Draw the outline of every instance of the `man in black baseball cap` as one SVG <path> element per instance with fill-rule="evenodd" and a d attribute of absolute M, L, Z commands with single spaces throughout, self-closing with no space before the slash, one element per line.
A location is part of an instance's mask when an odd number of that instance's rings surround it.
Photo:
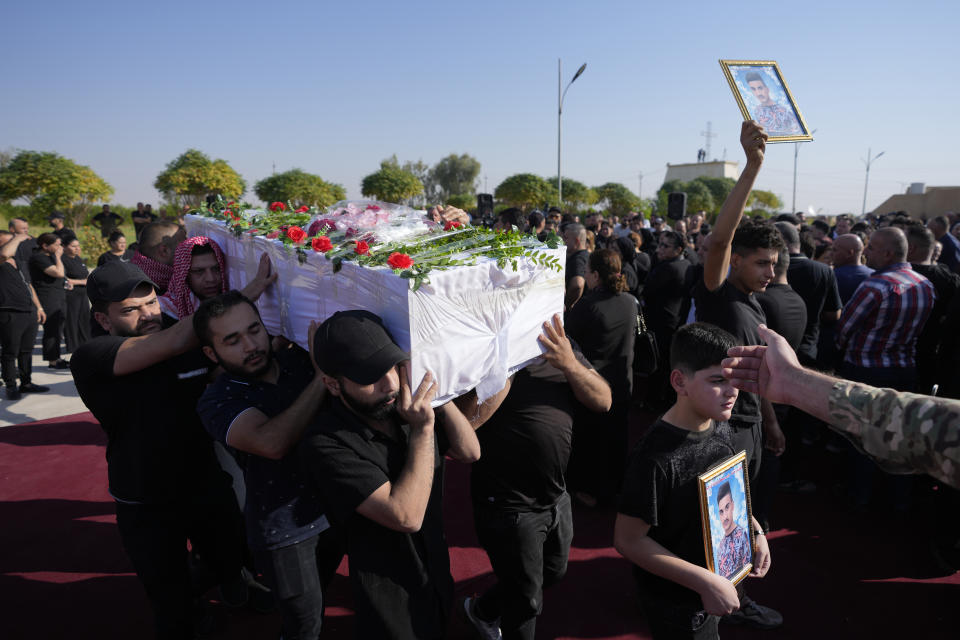
<path fill-rule="evenodd" d="M 64 245 L 66 244 L 66 239 L 69 237 L 75 237 L 75 234 L 73 230 L 65 227 L 64 221 L 65 217 L 63 213 L 58 211 L 55 211 L 48 216 L 47 220 L 53 228 L 53 233 L 59 237 Z"/>
<path fill-rule="evenodd" d="M 396 345 L 379 317 L 366 311 L 347 311 L 334 314 L 319 327 L 314 337 L 314 355 L 332 400 L 308 429 L 299 447 L 301 466 L 311 485 L 322 494 L 330 520 L 346 534 L 356 610 L 356 637 L 417 640 L 443 638 L 454 591 L 442 523 L 442 466 L 444 453 L 467 463 L 479 459 L 480 449 L 473 427 L 451 402 L 434 409 L 430 406 L 438 387 L 428 372 L 415 390 L 410 383 L 408 355 Z"/>
<path fill-rule="evenodd" d="M 229 478 L 217 462 L 212 443 L 200 421 L 195 407 L 207 384 L 211 363 L 199 349 L 190 316 L 164 329 L 154 282 L 132 263 L 113 262 L 96 269 L 88 278 L 87 289 L 96 322 L 105 333 L 77 347 L 70 364 L 77 391 L 108 436 L 107 456 L 109 489 L 116 502 L 117 525 L 123 545 L 155 611 L 157 638 L 192 638 L 195 615 L 193 595 L 213 585 L 192 585 L 186 550 L 187 540 L 221 585 L 242 585 L 243 534 L 242 520 Z M 256 277 L 243 292 L 255 300 L 275 278 L 266 257 Z"/>

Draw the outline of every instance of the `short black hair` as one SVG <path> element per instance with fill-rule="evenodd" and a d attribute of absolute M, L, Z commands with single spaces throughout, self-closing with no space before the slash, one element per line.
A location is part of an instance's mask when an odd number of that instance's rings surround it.
<path fill-rule="evenodd" d="M 698 371 L 719 365 L 726 358 L 729 349 L 738 345 L 736 338 L 728 332 L 712 324 L 700 322 L 695 322 L 681 327 L 674 335 L 670 348 L 670 363 L 671 369 L 678 369 L 690 376 Z"/>
<path fill-rule="evenodd" d="M 243 304 L 248 304 L 260 318 L 259 311 L 254 303 L 237 290 L 231 290 L 203 301 L 193 315 L 193 328 L 202 346 L 212 346 L 212 339 L 209 327 L 211 320 L 221 317 L 234 307 Z"/>
<path fill-rule="evenodd" d="M 784 275 L 788 270 L 790 262 L 790 252 L 786 247 L 780 250 L 777 263 L 774 266 L 774 275 L 778 278 Z"/>
<path fill-rule="evenodd" d="M 113 230 L 108 237 L 108 243 L 112 243 L 117 242 L 120 238 L 125 238 L 125 234 L 119 230 Z"/>
<path fill-rule="evenodd" d="M 774 225 L 767 221 L 760 222 L 748 221 L 740 226 L 736 231 L 732 241 L 732 251 L 744 257 L 757 250 L 774 250 L 778 252 L 785 246 L 782 235 Z"/>
<path fill-rule="evenodd" d="M 528 223 L 531 228 L 535 228 L 544 222 L 545 218 L 544 214 L 538 210 L 534 210 L 529 214 L 528 219 Z"/>
<path fill-rule="evenodd" d="M 670 230 L 664 230 L 659 235 L 658 241 L 661 241 L 665 239 L 669 240 L 673 248 L 678 248 L 683 249 L 685 245 L 684 239 L 678 232 Z"/>
<path fill-rule="evenodd" d="M 763 78 L 759 73 L 754 72 L 750 72 L 745 75 L 745 81 L 748 83 L 754 81 L 758 81 L 762 83 L 766 86 L 766 84 Z"/>
<path fill-rule="evenodd" d="M 782 213 L 775 217 L 774 222 L 786 222 L 790 223 L 794 225 L 801 225 L 800 219 L 796 215 L 789 213 Z"/>
<path fill-rule="evenodd" d="M 825 233 L 829 233 L 830 227 L 828 223 L 820 219 L 816 219 L 811 222 L 811 226 L 824 232 Z"/>
<path fill-rule="evenodd" d="M 729 481 L 722 483 L 718 488 L 717 493 L 717 504 L 719 505 L 720 501 L 726 496 L 730 496 L 732 501 L 732 492 L 731 487 Z"/>
<path fill-rule="evenodd" d="M 511 207 L 501 211 L 497 216 L 497 218 L 509 224 L 513 227 L 522 228 L 523 224 L 523 214 L 519 208 Z"/>
<path fill-rule="evenodd" d="M 925 255 L 932 251 L 936 241 L 933 234 L 928 228 L 921 226 L 910 226 L 905 229 L 905 233 L 909 247 L 915 247 Z"/>

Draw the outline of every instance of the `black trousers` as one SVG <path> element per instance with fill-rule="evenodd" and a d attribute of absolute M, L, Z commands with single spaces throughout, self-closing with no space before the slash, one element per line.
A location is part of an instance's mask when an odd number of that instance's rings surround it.
<path fill-rule="evenodd" d="M 338 530 L 331 528 L 318 535 L 295 544 L 276 549 L 255 551 L 256 564 L 263 573 L 278 602 L 282 620 L 282 636 L 284 640 L 316 640 L 321 632 L 324 607 L 323 593 L 336 571 L 345 553 L 345 540 Z"/>
<path fill-rule="evenodd" d="M 154 609 L 157 639 L 194 638 L 193 601 L 205 587 L 192 584 L 188 561 L 187 540 L 208 569 L 212 571 L 220 583 L 237 579 L 241 571 L 244 550 L 242 518 L 232 492 L 226 487 L 206 490 L 203 496 L 184 497 L 183 502 L 175 504 L 116 504 L 117 524 L 123 545 Z"/>
<path fill-rule="evenodd" d="M 65 291 L 49 292 L 42 291 L 37 294 L 46 315 L 46 320 L 43 324 L 42 351 L 44 360 L 51 362 L 57 361 L 60 357 L 60 346 L 62 339 L 66 308 Z"/>
<path fill-rule="evenodd" d="M 38 330 L 36 309 L 27 312 L 21 311 L 0 311 L 0 374 L 7 388 L 16 388 L 18 377 L 21 385 L 31 383 L 32 365 L 32 353 Z"/>
<path fill-rule="evenodd" d="M 90 305 L 85 286 L 80 286 L 66 292 L 66 308 L 64 324 L 64 332 L 67 352 L 72 353 L 80 346 L 90 339 Z"/>
<path fill-rule="evenodd" d="M 500 627 L 504 640 L 534 640 L 536 619 L 542 609 L 543 589 L 559 581 L 566 573 L 570 546 L 573 536 L 572 513 L 569 494 L 564 493 L 553 508 L 542 511 L 505 511 L 482 505 L 474 505 L 475 528 L 481 545 L 487 553 L 498 582 L 480 597 L 478 608 L 481 617 L 490 620 L 500 618 Z"/>

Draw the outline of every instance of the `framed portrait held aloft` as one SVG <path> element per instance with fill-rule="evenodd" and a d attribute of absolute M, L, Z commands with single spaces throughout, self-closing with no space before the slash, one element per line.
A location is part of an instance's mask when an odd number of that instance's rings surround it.
<path fill-rule="evenodd" d="M 719 60 L 721 66 L 743 116 L 744 120 L 754 120 L 766 129 L 769 143 L 784 142 L 809 141 L 813 139 L 793 96 L 775 61 L 741 60 Z"/>
<path fill-rule="evenodd" d="M 707 568 L 715 573 L 729 579 L 735 584 L 748 575 L 753 567 L 754 535 L 747 463 L 745 451 L 741 451 L 699 476 L 699 493 L 704 542 Z"/>

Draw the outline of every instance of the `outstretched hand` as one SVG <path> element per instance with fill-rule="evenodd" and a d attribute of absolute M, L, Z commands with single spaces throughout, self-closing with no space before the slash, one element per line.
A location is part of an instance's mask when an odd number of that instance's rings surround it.
<path fill-rule="evenodd" d="M 789 403 L 788 390 L 791 380 L 802 368 L 793 350 L 782 336 L 761 324 L 758 329 L 760 337 L 766 342 L 768 346 L 738 346 L 728 350 L 729 358 L 723 360 L 721 366 L 724 374 L 736 388 L 749 392 L 758 394 L 776 403 Z"/>
<path fill-rule="evenodd" d="M 259 261 L 257 273 L 255 277 L 241 292 L 252 301 L 256 301 L 270 285 L 276 281 L 278 276 L 277 272 L 273 270 L 270 258 L 268 254 L 264 253 Z"/>
<path fill-rule="evenodd" d="M 745 152 L 748 164 L 753 163 L 760 165 L 764 159 L 765 146 L 768 136 L 763 127 L 753 120 L 743 121 L 741 130 L 740 141 Z"/>

